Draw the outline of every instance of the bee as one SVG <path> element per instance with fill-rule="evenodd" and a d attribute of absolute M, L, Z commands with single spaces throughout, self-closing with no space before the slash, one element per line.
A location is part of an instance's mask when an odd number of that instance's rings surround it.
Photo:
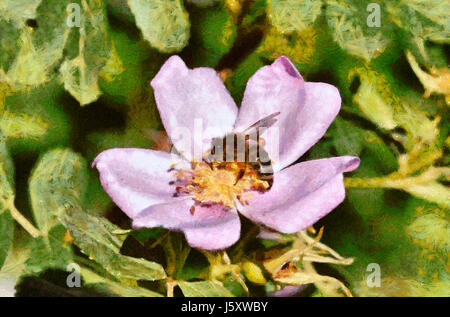
<path fill-rule="evenodd" d="M 273 169 L 272 162 L 267 152 L 264 148 L 264 141 L 260 135 L 260 128 L 270 128 L 277 120 L 276 118 L 281 112 L 276 112 L 265 117 L 257 121 L 242 132 L 235 132 L 228 134 L 224 137 L 215 138 L 212 142 L 210 154 L 203 159 L 212 168 L 212 162 L 219 162 L 219 167 L 225 167 L 227 163 L 234 162 L 238 163 L 239 170 L 236 179 L 235 184 L 245 175 L 248 168 L 253 168 L 258 174 L 258 178 L 268 182 L 270 190 L 273 183 Z"/>

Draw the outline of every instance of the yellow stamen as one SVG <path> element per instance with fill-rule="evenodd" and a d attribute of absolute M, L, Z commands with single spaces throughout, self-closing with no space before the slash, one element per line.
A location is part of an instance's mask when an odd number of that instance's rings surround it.
<path fill-rule="evenodd" d="M 181 170 L 174 175 L 185 184 L 183 188 L 184 192 L 190 194 L 198 201 L 202 203 L 215 203 L 222 204 L 231 208 L 235 208 L 235 202 L 236 198 L 241 204 L 247 204 L 251 197 L 250 191 L 255 190 L 264 191 L 270 187 L 268 182 L 260 179 L 259 174 L 252 165 L 246 163 L 236 162 L 213 162 L 209 164 L 204 161 L 199 163 L 193 163 L 193 170 L 190 172 Z"/>

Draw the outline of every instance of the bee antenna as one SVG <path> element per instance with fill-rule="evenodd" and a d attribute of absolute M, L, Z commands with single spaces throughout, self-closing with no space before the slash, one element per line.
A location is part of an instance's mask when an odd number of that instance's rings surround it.
<path fill-rule="evenodd" d="M 282 112 L 275 112 L 259 120 L 253 124 L 243 132 L 248 132 L 253 129 L 257 129 L 261 127 L 269 128 L 271 126 L 276 122 L 277 122 L 277 119 L 274 117 L 276 117 Z"/>

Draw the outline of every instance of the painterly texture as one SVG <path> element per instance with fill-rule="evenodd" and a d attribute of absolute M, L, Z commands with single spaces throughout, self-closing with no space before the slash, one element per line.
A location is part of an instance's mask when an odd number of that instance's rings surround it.
<path fill-rule="evenodd" d="M 209 250 L 223 249 L 229 247 L 239 239 L 240 227 L 237 211 L 258 223 L 284 233 L 293 233 L 308 228 L 342 202 L 345 196 L 342 173 L 356 170 L 359 164 L 359 158 L 345 156 L 300 163 L 281 170 L 294 162 L 314 144 L 325 132 L 340 109 L 341 99 L 335 87 L 322 83 L 305 82 L 288 58 L 280 57 L 272 65 L 261 68 L 248 82 L 240 112 L 215 71 L 209 68 L 200 68 L 189 70 L 177 55 L 168 59 L 152 81 L 156 101 L 164 126 L 180 155 L 175 158 L 171 154 L 139 149 L 114 149 L 103 152 L 94 160 L 93 166 L 97 166 L 103 188 L 127 215 L 131 217 L 135 228 L 162 226 L 169 229 L 183 231 L 189 244 L 194 247 Z M 216 168 L 212 169 L 204 162 L 206 174 L 200 169 L 194 168 L 196 143 L 211 142 L 213 137 L 223 137 L 230 132 L 244 130 L 269 115 L 280 112 L 277 120 L 268 130 L 261 133 L 261 139 L 273 129 L 279 130 L 278 137 L 268 138 L 264 146 L 280 152 L 273 164 L 274 175 L 272 187 L 262 185 L 262 191 L 255 188 L 256 184 L 247 181 L 247 189 L 239 189 L 249 176 L 244 174 L 241 180 L 230 180 L 226 186 L 228 174 Z M 187 188 L 184 196 L 176 195 L 176 189 L 184 185 L 179 183 L 179 177 L 170 170 L 175 169 L 194 174 L 192 181 L 196 189 L 203 186 L 199 195 L 192 194 Z M 199 136 L 189 132 L 195 130 L 195 120 L 200 120 L 203 125 L 200 132 L 214 130 L 214 134 L 203 133 Z M 182 135 L 174 131 L 180 128 L 186 129 Z M 218 183 L 223 185 L 208 195 Z M 241 200 L 242 204 L 233 204 L 234 199 Z M 239 190 L 235 193 L 228 194 L 231 190 Z M 185 167 L 191 161 L 193 166 Z M 201 180 L 213 178 L 210 182 Z"/>
<path fill-rule="evenodd" d="M 62 295 L 165 296 L 377 296 L 450 296 L 450 278 L 448 272 L 449 236 L 449 130 L 448 1 L 424 0 L 369 2 L 350 0 L 187 0 L 155 1 L 121 0 L 1 0 L 0 9 L 0 295 L 20 295 L 34 295 L 28 279 L 41 286 L 40 294 Z M 239 165 L 192 166 L 190 154 L 197 144 L 183 142 L 181 126 L 194 131 L 198 123 L 192 118 L 202 118 L 203 128 L 212 127 L 199 142 L 207 145 L 211 139 L 235 131 L 241 132 L 261 118 L 280 112 L 272 126 L 279 128 L 279 147 L 264 146 L 273 161 L 273 184 L 258 178 L 251 167 L 242 173 Z M 74 263 L 82 268 L 82 288 L 68 289 L 65 278 Z M 224 201 L 224 205 L 195 203 L 191 198 Z M 179 160 L 173 170 L 172 142 L 178 150 Z M 233 177 L 243 174 L 244 180 L 234 187 Z"/>

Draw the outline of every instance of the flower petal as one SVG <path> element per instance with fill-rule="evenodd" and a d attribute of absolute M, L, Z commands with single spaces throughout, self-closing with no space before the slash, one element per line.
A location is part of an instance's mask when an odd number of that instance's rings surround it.
<path fill-rule="evenodd" d="M 174 202 L 152 206 L 141 213 L 133 220 L 133 227 L 137 228 L 146 227 L 156 227 L 161 226 L 168 229 L 174 230 L 183 231 L 190 246 L 202 249 L 211 250 L 223 249 L 228 247 L 235 243 L 239 238 L 240 234 L 240 220 L 237 212 L 216 204 L 210 207 L 195 206 L 195 210 L 191 214 L 191 208 L 194 204 L 193 199 L 181 199 Z"/>
<path fill-rule="evenodd" d="M 165 129 L 178 151 L 182 152 L 185 157 L 191 160 L 195 153 L 202 154 L 201 144 L 209 145 L 211 138 L 222 136 L 231 131 L 237 116 L 237 106 L 214 69 L 210 68 L 202 68 L 188 69 L 183 61 L 177 56 L 172 56 L 167 60 L 151 83 L 154 91 L 156 101 Z M 203 138 L 195 136 L 195 131 L 202 133 Z M 194 148 L 200 150 L 194 153 Z"/>
<path fill-rule="evenodd" d="M 92 165 L 98 169 L 102 186 L 116 204 L 131 218 L 149 206 L 174 199 L 172 196 L 175 191 L 174 186 L 168 183 L 174 179 L 173 172 L 168 172 L 173 164 L 177 164 L 177 162 L 170 153 L 143 149 L 125 148 L 117 148 L 104 151 L 97 156 Z M 180 160 L 178 164 L 185 164 L 184 160 Z"/>
<path fill-rule="evenodd" d="M 293 233 L 304 229 L 312 225 L 342 202 L 345 196 L 345 189 L 343 183 L 343 172 L 348 172 L 358 168 L 360 158 L 348 156 L 309 161 L 296 164 L 274 175 L 274 184 L 268 193 L 253 193 L 253 197 L 248 204 L 241 207 L 240 212 L 245 216 L 252 220 L 284 233 Z"/>
<path fill-rule="evenodd" d="M 263 67 L 252 76 L 248 83 L 235 127 L 236 131 L 241 131 L 262 118 L 274 113 L 279 112 L 276 123 L 263 135 L 267 143 L 266 150 L 274 161 L 274 170 L 278 171 L 294 162 L 322 137 L 340 109 L 341 99 L 338 90 L 332 85 L 321 83 L 305 82 L 292 63 L 285 57 L 280 57 L 272 65 Z"/>

